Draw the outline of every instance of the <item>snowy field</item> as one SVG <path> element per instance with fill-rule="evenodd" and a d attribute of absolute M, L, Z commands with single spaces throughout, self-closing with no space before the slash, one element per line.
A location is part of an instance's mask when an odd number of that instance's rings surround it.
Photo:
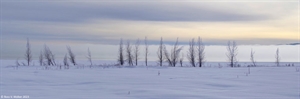
<path fill-rule="evenodd" d="M 60 69 L 57 67 L 52 67 L 48 70 L 41 66 L 21 66 L 17 69 L 11 66 L 15 64 L 15 61 L 1 60 L 1 81 L 0 85 L 1 93 L 1 98 L 18 98 L 18 96 L 25 96 L 22 98 L 39 99 L 191 99 L 273 99 L 300 99 L 300 70 L 299 63 L 289 67 L 285 66 L 277 67 L 272 66 L 264 67 L 246 67 L 232 68 L 225 66 L 209 66 L 201 68 L 187 67 L 169 67 L 165 66 L 161 67 L 152 65 L 147 67 L 143 66 L 131 67 L 127 66 L 123 67 L 113 66 L 114 67 L 102 66 L 94 66 L 93 68 L 85 67 L 72 67 L 69 69 Z"/>

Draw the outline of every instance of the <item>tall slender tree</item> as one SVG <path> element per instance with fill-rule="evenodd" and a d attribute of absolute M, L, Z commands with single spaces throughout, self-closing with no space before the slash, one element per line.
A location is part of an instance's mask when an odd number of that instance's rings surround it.
<path fill-rule="evenodd" d="M 39 59 L 40 66 L 43 66 L 43 61 L 44 57 L 43 56 L 43 52 L 41 50 L 40 54 Z"/>
<path fill-rule="evenodd" d="M 201 38 L 199 37 L 198 36 L 197 48 L 198 62 L 199 67 L 202 67 L 204 65 L 205 59 L 205 54 L 204 49 L 205 51 L 205 45 L 203 43 Z"/>
<path fill-rule="evenodd" d="M 90 67 L 91 66 L 93 65 L 92 60 L 90 49 L 88 47 L 88 53 L 87 58 L 90 63 Z"/>
<path fill-rule="evenodd" d="M 280 66 L 280 59 L 281 59 L 279 55 L 279 48 L 277 48 L 275 56 L 275 64 L 278 66 Z"/>
<path fill-rule="evenodd" d="M 235 41 L 232 41 L 232 44 L 231 41 L 228 41 L 227 50 L 228 51 L 226 55 L 227 55 L 228 61 L 231 63 L 229 64 L 231 67 L 235 67 L 237 63 L 237 58 L 236 57 L 238 53 L 238 51 L 237 53 L 238 49 L 237 45 Z"/>
<path fill-rule="evenodd" d="M 75 66 L 76 65 L 77 65 L 75 58 L 75 55 L 72 51 L 70 46 L 67 46 L 68 53 L 70 62 Z"/>
<path fill-rule="evenodd" d="M 54 63 L 53 61 L 55 61 L 53 59 L 55 58 L 52 56 L 54 56 L 52 52 L 48 46 L 46 45 L 44 45 L 44 57 L 46 60 L 47 64 L 45 65 L 49 66 L 52 65 L 53 67 Z"/>
<path fill-rule="evenodd" d="M 256 61 L 254 60 L 254 56 L 255 52 L 251 49 L 250 59 L 252 63 L 253 66 L 256 66 Z"/>
<path fill-rule="evenodd" d="M 124 60 L 123 51 L 124 50 L 123 47 L 123 42 L 122 38 L 120 39 L 119 48 L 118 61 L 119 65 L 123 65 L 124 64 Z"/>
<path fill-rule="evenodd" d="M 189 43 L 189 49 L 187 53 L 187 58 L 192 66 L 195 67 L 196 67 L 196 54 L 195 56 L 196 52 L 195 47 L 195 42 L 193 38 Z"/>
<path fill-rule="evenodd" d="M 132 48 L 130 44 L 130 41 L 127 41 L 126 49 L 126 53 L 127 59 L 126 58 L 128 65 L 133 66 L 133 61 Z"/>
<path fill-rule="evenodd" d="M 163 50 L 165 46 L 164 46 L 163 42 L 163 38 L 161 37 L 160 43 L 157 53 L 159 65 L 162 66 L 163 60 L 164 62 L 163 54 Z"/>
<path fill-rule="evenodd" d="M 180 53 L 183 48 L 183 46 L 179 47 L 178 44 L 178 37 L 172 49 L 171 50 L 171 56 L 166 49 L 165 47 L 164 50 L 164 56 L 166 57 L 164 57 L 168 63 L 170 67 L 171 66 L 175 67 L 178 62 L 180 57 Z"/>
<path fill-rule="evenodd" d="M 138 39 L 135 44 L 134 55 L 135 66 L 136 65 L 138 65 L 139 54 L 139 50 L 140 40 Z"/>
<path fill-rule="evenodd" d="M 29 66 L 31 61 L 32 61 L 31 47 L 28 37 L 27 39 L 26 50 L 25 55 L 25 59 L 27 63 L 28 67 Z"/>
<path fill-rule="evenodd" d="M 148 44 L 147 37 L 145 37 L 145 64 L 147 67 L 148 63 L 148 57 L 149 53 L 148 48 L 149 47 Z"/>

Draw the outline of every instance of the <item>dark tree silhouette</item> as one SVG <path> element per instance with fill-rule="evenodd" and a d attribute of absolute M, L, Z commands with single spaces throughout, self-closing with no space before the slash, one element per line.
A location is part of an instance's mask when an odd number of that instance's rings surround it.
<path fill-rule="evenodd" d="M 133 61 L 132 48 L 130 44 L 130 41 L 127 41 L 126 49 L 126 53 L 127 59 L 126 58 L 128 65 L 133 66 Z"/>
<path fill-rule="evenodd" d="M 123 50 L 124 50 L 123 47 L 123 41 L 124 40 L 120 39 L 119 49 L 118 60 L 117 60 L 119 64 L 119 65 L 123 65 L 124 63 Z"/>
<path fill-rule="evenodd" d="M 198 36 L 197 48 L 198 62 L 199 67 L 202 67 L 203 66 L 205 61 L 204 62 L 205 58 L 205 54 L 204 49 L 205 51 L 205 45 L 203 43 L 201 38 L 199 37 Z"/>
<path fill-rule="evenodd" d="M 163 38 L 161 37 L 160 43 L 157 53 L 159 65 L 162 66 L 162 64 L 164 60 L 163 55 L 163 51 L 165 48 L 165 47 L 163 43 Z"/>
<path fill-rule="evenodd" d="M 52 66 L 54 65 L 54 59 L 53 61 L 54 57 L 54 54 L 53 56 L 52 52 L 47 45 L 44 45 L 44 57 L 46 60 L 47 66 L 53 65 Z"/>
<path fill-rule="evenodd" d="M 140 40 L 138 39 L 135 44 L 134 55 L 135 66 L 136 65 L 138 65 L 139 54 L 139 50 Z"/>
<path fill-rule="evenodd" d="M 190 64 L 194 67 L 196 67 L 196 54 L 195 56 L 196 52 L 195 47 L 195 42 L 193 38 L 189 43 L 189 49 L 187 53 L 187 59 L 188 59 Z"/>
<path fill-rule="evenodd" d="M 148 63 L 148 57 L 149 53 L 148 49 L 149 45 L 148 47 L 147 37 L 145 37 L 145 64 L 147 67 Z"/>
<path fill-rule="evenodd" d="M 28 67 L 29 66 L 31 61 L 32 61 L 31 47 L 28 37 L 27 39 L 26 50 L 25 55 L 25 59 L 27 63 Z"/>
<path fill-rule="evenodd" d="M 43 56 L 43 52 L 41 50 L 40 54 L 39 59 L 40 66 L 43 66 L 43 61 L 44 57 Z"/>
<path fill-rule="evenodd" d="M 168 63 L 170 67 L 171 66 L 175 67 L 179 60 L 180 56 L 180 52 L 183 48 L 184 47 L 179 47 L 178 44 L 178 37 L 172 49 L 171 50 L 171 56 L 166 49 L 165 47 L 164 50 L 164 56 L 166 57 L 164 57 Z"/>
<path fill-rule="evenodd" d="M 238 53 L 237 50 L 238 48 L 235 41 L 232 41 L 232 44 L 229 40 L 228 42 L 227 49 L 228 53 L 227 51 L 227 55 L 228 61 L 231 63 L 229 64 L 231 67 L 235 67 L 237 63 L 237 61 L 236 57 Z"/>
<path fill-rule="evenodd" d="M 77 65 L 75 58 L 75 55 L 72 51 L 70 47 L 71 46 L 67 46 L 68 53 L 70 62 L 75 66 L 76 65 Z"/>
<path fill-rule="evenodd" d="M 65 54 L 63 62 L 65 67 L 65 69 L 69 69 L 68 57 L 67 54 Z"/>

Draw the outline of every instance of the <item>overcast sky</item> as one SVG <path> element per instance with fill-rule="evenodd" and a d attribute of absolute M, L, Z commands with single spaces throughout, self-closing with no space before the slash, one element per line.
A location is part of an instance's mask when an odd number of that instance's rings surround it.
<path fill-rule="evenodd" d="M 158 44 L 158 41 L 162 36 L 167 44 L 171 44 L 178 37 L 182 44 L 187 44 L 191 38 L 196 38 L 199 36 L 203 38 L 203 42 L 208 45 L 225 45 L 228 40 L 235 40 L 240 44 L 261 44 L 265 45 L 278 44 L 283 44 L 299 42 L 298 21 L 298 0 L 203 0 L 181 1 L 170 0 L 166 1 L 148 0 L 141 1 L 131 0 L 103 0 L 68 0 L 64 1 L 50 0 L 28 0 L 24 1 L 16 0 L 1 0 L 1 43 L 2 47 L 7 47 L 0 50 L 5 51 L 16 50 L 17 45 L 24 49 L 26 38 L 29 38 L 32 44 L 54 44 L 68 45 L 77 44 L 103 44 L 110 45 L 118 44 L 120 38 L 127 40 L 143 39 L 147 36 L 150 44 Z"/>

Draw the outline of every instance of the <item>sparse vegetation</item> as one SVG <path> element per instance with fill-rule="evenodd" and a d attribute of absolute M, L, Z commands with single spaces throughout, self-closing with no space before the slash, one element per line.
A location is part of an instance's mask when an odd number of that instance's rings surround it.
<path fill-rule="evenodd" d="M 237 46 L 235 41 L 230 42 L 232 41 L 228 41 L 227 50 L 228 51 L 226 55 L 227 55 L 228 61 L 230 62 L 229 66 L 232 67 L 236 67 L 237 66 L 236 63 L 237 65 L 237 61 L 236 57 L 238 53 L 237 52 L 238 47 Z"/>

